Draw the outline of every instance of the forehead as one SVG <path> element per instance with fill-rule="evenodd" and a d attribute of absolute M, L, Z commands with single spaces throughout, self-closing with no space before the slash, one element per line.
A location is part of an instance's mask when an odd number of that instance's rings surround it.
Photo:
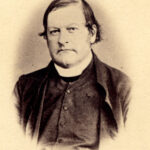
<path fill-rule="evenodd" d="M 57 27 L 66 26 L 70 24 L 85 24 L 85 17 L 83 11 L 82 5 L 76 4 L 70 4 L 70 5 L 63 7 L 57 9 L 49 13 L 47 23 L 48 21 L 48 27 Z"/>

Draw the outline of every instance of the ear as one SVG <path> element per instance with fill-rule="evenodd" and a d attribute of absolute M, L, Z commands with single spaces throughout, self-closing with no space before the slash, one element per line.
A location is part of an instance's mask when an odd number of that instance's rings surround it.
<path fill-rule="evenodd" d="M 97 28 L 95 24 L 91 26 L 93 27 L 92 28 L 90 32 L 90 37 L 91 35 L 90 40 L 91 44 L 94 44 L 96 39 Z"/>

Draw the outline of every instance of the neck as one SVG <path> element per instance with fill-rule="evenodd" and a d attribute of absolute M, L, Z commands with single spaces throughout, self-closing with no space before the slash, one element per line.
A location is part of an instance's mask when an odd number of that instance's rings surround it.
<path fill-rule="evenodd" d="M 70 68 L 63 68 L 54 63 L 54 65 L 59 75 L 63 77 L 72 77 L 81 75 L 82 73 L 87 67 L 90 63 L 92 59 L 93 55 L 92 57 L 92 53 L 93 52 L 89 53 L 89 55 L 82 61 L 78 64 Z"/>

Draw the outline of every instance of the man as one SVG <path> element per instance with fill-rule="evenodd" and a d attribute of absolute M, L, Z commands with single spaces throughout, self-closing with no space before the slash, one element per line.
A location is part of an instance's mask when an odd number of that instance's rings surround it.
<path fill-rule="evenodd" d="M 18 103 L 18 107 L 20 118 L 20 122 L 23 126 L 26 132 L 28 128 L 31 132 L 31 136 L 35 138 L 40 142 L 51 147 L 52 146 L 70 147 L 70 149 L 98 149 L 99 145 L 103 138 L 114 138 L 122 125 L 125 124 L 128 108 L 130 88 L 129 85 L 129 80 L 127 76 L 121 72 L 101 62 L 92 51 L 92 45 L 100 40 L 100 28 L 92 10 L 89 5 L 85 0 L 54 0 L 49 6 L 45 12 L 43 22 L 44 28 L 44 32 L 39 35 L 43 36 L 47 41 L 47 43 L 52 60 L 49 65 L 45 68 L 26 75 L 22 75 L 16 85 L 17 94 L 19 99 Z"/>

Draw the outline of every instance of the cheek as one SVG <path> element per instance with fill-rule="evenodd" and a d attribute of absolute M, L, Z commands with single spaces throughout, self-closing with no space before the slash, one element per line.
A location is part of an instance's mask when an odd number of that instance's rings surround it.
<path fill-rule="evenodd" d="M 74 45 L 78 48 L 83 50 L 85 48 L 86 49 L 90 47 L 90 39 L 86 37 L 81 36 L 81 37 L 75 40 L 74 43 L 75 41 Z"/>
<path fill-rule="evenodd" d="M 48 40 L 47 43 L 48 43 L 48 47 L 50 55 L 53 57 L 55 56 L 58 48 L 57 48 L 56 44 L 52 41 Z"/>
<path fill-rule="evenodd" d="M 52 49 L 52 50 L 58 47 L 58 42 L 55 40 L 48 40 L 48 47 Z"/>
<path fill-rule="evenodd" d="M 81 32 L 80 37 L 78 37 L 78 42 L 79 40 L 81 44 L 84 45 L 89 45 L 90 41 L 90 35 L 88 31 L 86 32 Z"/>
<path fill-rule="evenodd" d="M 75 45 L 76 46 L 80 46 L 81 47 L 83 45 L 87 44 L 89 42 L 89 38 L 87 36 L 83 36 L 82 34 L 75 36 L 71 39 L 71 43 Z"/>

